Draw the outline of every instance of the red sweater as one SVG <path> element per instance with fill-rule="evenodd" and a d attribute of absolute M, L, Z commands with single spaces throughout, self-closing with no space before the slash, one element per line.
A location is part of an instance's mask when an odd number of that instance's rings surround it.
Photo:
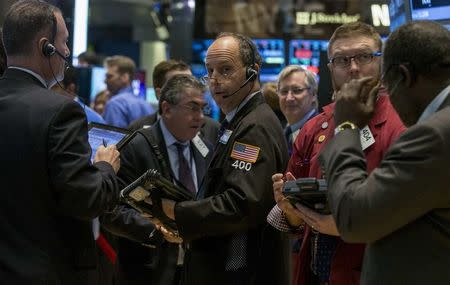
<path fill-rule="evenodd" d="M 287 171 L 292 172 L 296 178 L 305 177 L 314 177 L 321 178 L 322 176 L 317 158 L 322 148 L 333 136 L 335 127 L 333 117 L 334 103 L 323 107 L 324 112 L 313 118 L 304 125 L 299 134 L 295 142 L 293 149 L 293 153 L 289 162 Z M 388 96 L 384 94 L 378 98 L 374 116 L 368 124 L 376 142 L 364 150 L 367 161 L 367 167 L 369 172 L 379 165 L 389 147 L 405 129 L 403 124 L 391 104 Z M 365 244 L 349 244 L 339 239 L 331 264 L 330 277 L 329 285 L 338 285 L 359 284 L 361 268 Z M 310 268 L 311 258 L 311 232 L 309 227 L 306 227 L 303 237 L 303 241 L 299 252 L 294 258 L 293 285 L 307 285 L 311 272 Z"/>

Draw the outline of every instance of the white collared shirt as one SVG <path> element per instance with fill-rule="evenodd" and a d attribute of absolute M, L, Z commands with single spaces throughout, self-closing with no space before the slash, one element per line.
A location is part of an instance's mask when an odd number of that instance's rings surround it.
<path fill-rule="evenodd" d="M 449 94 L 450 92 L 450 85 L 449 85 L 441 91 L 430 103 L 425 109 L 421 115 L 417 122 L 418 123 L 425 120 L 426 119 L 436 112 L 445 100 Z"/>
<path fill-rule="evenodd" d="M 180 165 L 178 157 L 178 151 L 177 147 L 174 143 L 179 143 L 183 145 L 187 145 L 189 147 L 185 147 L 183 151 L 183 155 L 188 162 L 191 170 L 192 176 L 196 191 L 198 192 L 198 186 L 196 168 L 195 162 L 192 154 L 190 148 L 190 141 L 186 142 L 181 142 L 176 139 L 170 132 L 165 125 L 162 118 L 159 121 L 163 136 L 166 146 L 169 158 L 171 168 L 174 174 L 176 179 L 179 180 L 179 167 Z"/>

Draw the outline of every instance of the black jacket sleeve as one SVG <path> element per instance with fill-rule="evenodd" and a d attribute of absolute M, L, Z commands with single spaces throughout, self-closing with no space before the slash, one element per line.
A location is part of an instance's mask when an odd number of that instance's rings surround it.
<path fill-rule="evenodd" d="M 118 198 L 119 186 L 113 169 L 111 165 L 105 162 L 100 162 L 93 166 L 90 161 L 91 150 L 88 143 L 86 118 L 84 112 L 76 102 L 71 101 L 61 105 L 51 121 L 48 134 L 48 149 L 47 154 L 49 172 L 52 189 L 56 198 L 59 211 L 66 215 L 82 219 L 93 219 L 105 211 L 113 208 L 117 204 Z"/>

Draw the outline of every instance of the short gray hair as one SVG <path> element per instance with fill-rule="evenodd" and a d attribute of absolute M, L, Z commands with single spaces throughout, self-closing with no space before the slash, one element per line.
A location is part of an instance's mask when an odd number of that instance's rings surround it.
<path fill-rule="evenodd" d="M 281 82 L 283 81 L 292 74 L 296 72 L 301 72 L 305 74 L 305 81 L 306 87 L 310 88 L 309 92 L 314 96 L 316 96 L 318 92 L 318 85 L 315 74 L 309 70 L 298 65 L 289 65 L 284 68 L 283 68 L 278 77 L 277 86 L 277 91 L 278 89 L 279 91 Z"/>
<path fill-rule="evenodd" d="M 170 78 L 164 85 L 161 90 L 161 95 L 159 101 L 159 115 L 163 111 L 161 106 L 163 101 L 165 101 L 173 105 L 178 104 L 181 100 L 184 89 L 190 88 L 198 90 L 204 93 L 205 91 L 205 86 L 198 80 L 194 76 L 190 75 L 182 74 L 178 74 Z"/>

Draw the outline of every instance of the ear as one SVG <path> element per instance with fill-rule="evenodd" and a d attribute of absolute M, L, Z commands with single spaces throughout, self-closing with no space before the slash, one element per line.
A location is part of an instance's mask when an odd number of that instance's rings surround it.
<path fill-rule="evenodd" d="M 131 79 L 129 74 L 128 73 L 124 73 L 120 75 L 121 80 L 124 82 L 131 83 Z"/>
<path fill-rule="evenodd" d="M 253 69 L 257 71 L 257 75 L 261 74 L 260 73 L 260 65 L 256 63 L 255 63 L 253 67 Z"/>
<path fill-rule="evenodd" d="M 67 91 L 71 93 L 76 94 L 76 85 L 74 83 L 70 83 L 66 88 Z"/>
<path fill-rule="evenodd" d="M 410 87 L 414 84 L 413 76 L 412 71 L 408 69 L 405 65 L 401 64 L 400 66 L 399 64 L 399 74 L 401 78 L 401 81 L 404 81 L 405 86 Z"/>
<path fill-rule="evenodd" d="M 48 38 L 44 37 L 43 37 L 39 39 L 38 44 L 38 53 L 43 56 L 45 57 L 44 53 L 43 52 L 43 48 L 45 44 L 49 42 Z"/>
<path fill-rule="evenodd" d="M 157 87 L 153 89 L 155 89 L 155 95 L 158 100 L 160 99 L 161 93 L 161 88 Z"/>
<path fill-rule="evenodd" d="M 161 115 L 166 117 L 170 117 L 171 116 L 172 108 L 171 104 L 170 104 L 166 101 L 162 101 L 160 107 L 161 105 Z"/>

